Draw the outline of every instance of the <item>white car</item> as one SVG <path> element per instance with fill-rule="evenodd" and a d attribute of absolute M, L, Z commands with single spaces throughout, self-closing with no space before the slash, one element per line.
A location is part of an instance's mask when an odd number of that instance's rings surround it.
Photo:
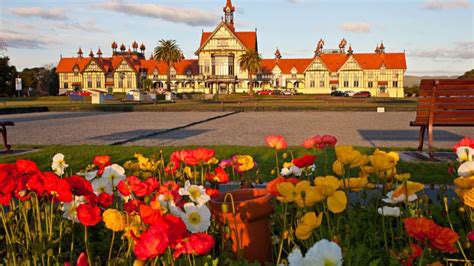
<path fill-rule="evenodd" d="M 347 93 L 349 97 L 352 97 L 356 92 L 351 90 L 348 90 L 344 92 Z"/>

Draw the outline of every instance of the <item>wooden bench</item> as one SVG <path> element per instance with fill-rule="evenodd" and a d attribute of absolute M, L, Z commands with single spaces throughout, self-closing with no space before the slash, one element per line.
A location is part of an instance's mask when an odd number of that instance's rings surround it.
<path fill-rule="evenodd" d="M 15 125 L 14 122 L 8 121 L 2 121 L 4 122 L 0 122 L 0 131 L 2 135 L 4 144 L 5 147 L 7 152 L 9 152 L 11 148 L 11 145 L 8 144 L 7 139 L 7 131 L 6 127 L 9 126 L 13 126 Z"/>
<path fill-rule="evenodd" d="M 433 126 L 448 127 L 470 127 L 474 126 L 474 79 L 466 80 L 455 80 L 421 80 L 416 116 L 415 120 L 410 122 L 410 126 L 415 126 L 420 127 L 419 134 L 419 143 L 418 152 L 423 150 L 424 137 L 426 129 L 428 129 L 428 136 L 429 152 L 430 158 L 433 158 Z"/>

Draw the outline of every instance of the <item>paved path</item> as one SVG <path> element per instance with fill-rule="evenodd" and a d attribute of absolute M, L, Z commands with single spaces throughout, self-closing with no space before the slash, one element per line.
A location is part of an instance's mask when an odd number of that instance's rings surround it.
<path fill-rule="evenodd" d="M 417 148 L 418 128 L 409 127 L 409 121 L 415 117 L 415 112 L 389 112 L 385 113 L 365 112 L 252 112 L 233 114 L 217 112 L 139 112 L 127 113 L 85 112 L 51 113 L 24 114 L 0 116 L 0 120 L 13 120 L 17 125 L 9 130 L 11 144 L 103 144 L 126 143 L 123 145 L 172 145 L 176 146 L 187 145 L 209 145 L 216 144 L 239 145 L 264 145 L 264 137 L 269 134 L 280 134 L 285 136 L 290 145 L 300 145 L 305 138 L 317 134 L 332 134 L 338 137 L 340 144 L 351 144 L 365 146 L 392 147 L 393 146 Z M 435 128 L 435 146 L 448 148 L 464 136 L 474 136 L 474 128 Z M 179 129 L 165 132 L 170 129 L 182 127 L 190 124 L 194 125 Z M 202 122 L 214 118 L 214 120 Z"/>

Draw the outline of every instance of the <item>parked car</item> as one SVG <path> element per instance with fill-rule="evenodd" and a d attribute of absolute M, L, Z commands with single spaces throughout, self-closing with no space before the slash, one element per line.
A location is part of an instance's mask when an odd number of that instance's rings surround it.
<path fill-rule="evenodd" d="M 368 91 L 361 91 L 356 93 L 351 97 L 360 98 L 366 98 L 371 97 L 371 93 Z"/>
<path fill-rule="evenodd" d="M 274 89 L 272 93 L 272 95 L 284 95 L 284 91 L 283 91 L 279 89 Z"/>
<path fill-rule="evenodd" d="M 345 93 L 347 93 L 349 97 L 351 97 L 357 92 L 350 90 L 346 90 Z"/>
<path fill-rule="evenodd" d="M 348 94 L 346 92 L 342 91 L 336 91 L 338 90 L 331 92 L 330 96 L 331 94 L 331 96 L 342 97 L 348 97 Z"/>
<path fill-rule="evenodd" d="M 266 90 L 261 90 L 256 93 L 259 95 L 273 95 L 273 90 L 265 89 Z"/>
<path fill-rule="evenodd" d="M 297 93 L 295 89 L 287 89 L 282 91 L 282 95 L 296 95 Z"/>

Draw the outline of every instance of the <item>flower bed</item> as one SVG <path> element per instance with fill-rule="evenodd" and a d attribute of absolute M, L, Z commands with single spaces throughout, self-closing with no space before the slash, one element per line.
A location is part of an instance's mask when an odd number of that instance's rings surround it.
<path fill-rule="evenodd" d="M 52 159 L 51 172 L 43 172 L 31 160 L 18 160 L 14 163 L 0 163 L 0 201 L 2 205 L 0 235 L 0 256 L 6 265 L 70 263 L 80 265 L 142 265 L 146 264 L 183 265 L 242 265 L 245 259 L 250 263 L 262 263 L 298 265 L 386 265 L 394 264 L 423 265 L 430 263 L 466 262 L 473 259 L 474 223 L 474 139 L 465 138 L 454 147 L 459 165 L 450 170 L 458 197 L 447 198 L 444 190 L 439 191 L 440 205 L 424 195 L 424 184 L 410 181 L 410 173 L 397 173 L 398 153 L 378 150 L 368 156 L 349 146 L 336 146 L 337 140 L 333 135 L 311 137 L 303 142 L 308 154 L 296 158 L 286 151 L 287 145 L 282 136 L 268 136 L 265 140 L 275 155 L 274 179 L 267 184 L 265 189 L 247 189 L 221 192 L 226 184 L 237 182 L 241 188 L 253 188 L 253 179 L 258 173 L 257 163 L 250 155 L 235 155 L 230 158 L 218 160 L 213 149 L 201 148 L 174 151 L 168 159 L 161 154 L 149 157 L 135 153 L 135 158 L 122 165 L 115 164 L 108 155 L 98 155 L 82 169 L 70 169 L 64 155 L 56 154 Z M 335 149 L 336 161 L 328 160 L 328 151 Z M 315 165 L 316 156 L 325 157 L 320 165 Z M 354 193 L 359 200 L 350 201 L 347 196 Z"/>

